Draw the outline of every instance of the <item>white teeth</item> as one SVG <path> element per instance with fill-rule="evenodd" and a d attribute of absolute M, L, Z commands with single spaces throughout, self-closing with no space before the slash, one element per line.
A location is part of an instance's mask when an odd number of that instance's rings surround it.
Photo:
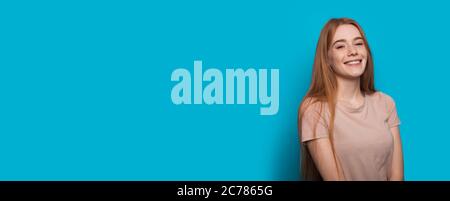
<path fill-rule="evenodd" d="M 361 63 L 361 60 L 355 60 L 353 61 L 345 62 L 345 64 L 357 64 Z"/>

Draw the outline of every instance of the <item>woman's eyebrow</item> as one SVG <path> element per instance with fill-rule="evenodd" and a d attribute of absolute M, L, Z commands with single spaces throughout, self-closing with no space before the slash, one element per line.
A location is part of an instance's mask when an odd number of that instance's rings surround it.
<path fill-rule="evenodd" d="M 338 39 L 340 40 L 336 40 L 332 45 L 333 47 L 336 43 L 340 42 L 344 42 L 347 40 L 343 39 Z"/>
<path fill-rule="evenodd" d="M 352 40 L 355 41 L 361 39 L 362 40 L 364 38 L 360 37 L 356 37 Z"/>
<path fill-rule="evenodd" d="M 346 40 L 344 39 L 338 39 L 340 40 L 336 40 L 332 45 L 333 47 L 336 43 L 341 42 L 346 42 Z M 353 41 L 360 40 L 360 39 L 363 40 L 363 38 L 361 37 L 355 37 L 353 40 Z"/>

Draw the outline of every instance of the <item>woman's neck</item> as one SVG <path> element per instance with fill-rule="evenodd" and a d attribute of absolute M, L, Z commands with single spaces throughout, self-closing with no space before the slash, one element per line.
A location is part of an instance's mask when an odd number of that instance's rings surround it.
<path fill-rule="evenodd" d="M 354 104 L 358 104 L 362 102 L 364 98 L 360 88 L 360 79 L 348 79 L 337 76 L 337 100 L 340 100 Z"/>

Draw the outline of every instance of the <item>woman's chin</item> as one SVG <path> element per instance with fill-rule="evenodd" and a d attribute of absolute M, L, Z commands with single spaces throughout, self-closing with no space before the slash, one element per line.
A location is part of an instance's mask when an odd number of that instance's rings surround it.
<path fill-rule="evenodd" d="M 361 77 L 363 73 L 363 71 L 359 71 L 355 72 L 354 71 L 352 72 L 347 72 L 344 77 L 348 79 L 356 79 Z"/>
<path fill-rule="evenodd" d="M 358 68 L 347 69 L 347 73 L 346 74 L 350 77 L 357 78 L 361 76 L 364 72 L 364 68 L 362 67 Z"/>

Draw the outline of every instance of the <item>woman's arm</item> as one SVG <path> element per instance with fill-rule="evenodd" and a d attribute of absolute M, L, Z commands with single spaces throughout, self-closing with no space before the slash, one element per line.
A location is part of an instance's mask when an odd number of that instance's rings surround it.
<path fill-rule="evenodd" d="M 331 181 L 344 180 L 344 178 L 340 167 L 338 163 L 335 159 L 332 147 L 329 138 L 321 138 L 313 140 L 307 142 L 306 145 L 314 162 L 324 181 Z"/>
<path fill-rule="evenodd" d="M 391 173 L 389 180 L 394 181 L 400 181 L 404 180 L 404 175 L 403 158 L 402 147 L 399 129 L 399 127 L 397 126 L 391 128 L 391 132 L 393 136 L 394 142 L 394 149 L 392 162 Z"/>

